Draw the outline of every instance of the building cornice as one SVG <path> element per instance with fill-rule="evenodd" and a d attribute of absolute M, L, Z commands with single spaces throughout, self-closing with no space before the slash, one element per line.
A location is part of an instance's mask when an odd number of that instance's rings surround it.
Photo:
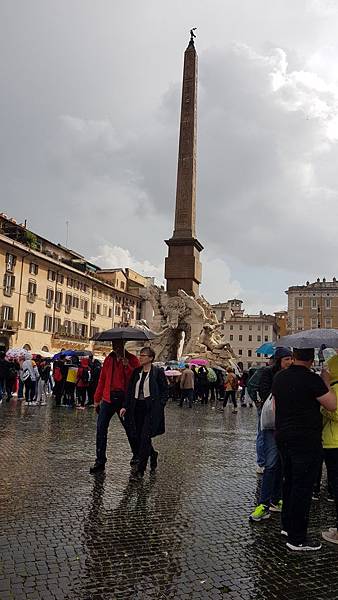
<path fill-rule="evenodd" d="M 94 277 L 87 272 L 83 272 L 63 262 L 31 248 L 28 246 L 10 238 L 0 233 L 0 243 L 6 244 L 9 249 L 15 249 L 25 255 L 29 255 L 45 262 L 48 264 L 54 265 L 59 271 L 63 270 L 74 274 L 78 278 L 82 278 L 91 282 L 94 288 L 97 285 L 101 285 L 118 295 L 125 296 L 141 301 L 143 300 L 139 295 L 128 292 L 124 290 L 121 290 L 113 286 L 99 277 Z"/>

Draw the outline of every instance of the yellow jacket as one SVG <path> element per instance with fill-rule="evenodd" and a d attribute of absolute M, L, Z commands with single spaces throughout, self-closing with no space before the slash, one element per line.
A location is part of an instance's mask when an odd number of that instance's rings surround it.
<path fill-rule="evenodd" d="M 323 408 L 321 410 L 323 417 L 322 444 L 324 448 L 328 449 L 333 448 L 338 448 L 338 354 L 328 361 L 328 368 L 330 375 L 331 387 L 335 392 L 337 399 L 337 408 L 333 413 Z"/>

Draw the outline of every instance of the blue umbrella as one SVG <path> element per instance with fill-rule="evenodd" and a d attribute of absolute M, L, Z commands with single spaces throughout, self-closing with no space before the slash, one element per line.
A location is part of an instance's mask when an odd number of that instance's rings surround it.
<path fill-rule="evenodd" d="M 275 351 L 275 344 L 272 342 L 266 342 L 256 349 L 256 354 L 258 355 L 262 354 L 267 355 L 273 355 Z"/>
<path fill-rule="evenodd" d="M 84 351 L 72 350 L 63 350 L 53 356 L 53 360 L 57 360 L 61 358 L 62 357 L 68 356 L 73 357 L 78 356 L 76 357 L 87 356 L 92 356 L 92 352 L 90 351 L 82 350 Z"/>

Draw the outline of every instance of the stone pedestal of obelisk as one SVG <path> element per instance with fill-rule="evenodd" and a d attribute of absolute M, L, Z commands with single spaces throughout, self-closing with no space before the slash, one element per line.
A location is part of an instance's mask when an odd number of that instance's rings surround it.
<path fill-rule="evenodd" d="M 198 59 L 192 35 L 184 56 L 183 80 L 177 177 L 175 220 L 173 236 L 165 242 L 168 246 L 168 256 L 165 262 L 165 276 L 167 283 L 167 291 L 170 296 L 175 296 L 180 288 L 196 298 L 199 294 L 199 285 L 201 281 L 201 264 L 198 256 L 203 247 L 196 237 L 196 156 L 197 134 L 197 69 Z"/>

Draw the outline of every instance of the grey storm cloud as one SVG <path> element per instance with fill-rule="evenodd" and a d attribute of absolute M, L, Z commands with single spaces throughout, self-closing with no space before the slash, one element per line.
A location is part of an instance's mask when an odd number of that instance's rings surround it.
<path fill-rule="evenodd" d="M 286 284 L 320 275 L 334 275 L 337 246 L 335 231 L 337 192 L 338 88 L 334 78 L 338 51 L 335 37 L 338 20 L 337 4 L 322 0 L 275 1 L 259 0 L 251 5 L 243 0 L 215 0 L 212 12 L 201 2 L 173 0 L 169 13 L 166 2 L 150 0 L 146 8 L 131 0 L 93 3 L 86 0 L 60 1 L 57 6 L 49 0 L 34 0 L 26 6 L 16 0 L 4 0 L 0 9 L 0 38 L 2 93 L 0 100 L 0 186 L 3 210 L 55 240 L 64 242 L 66 220 L 70 221 L 70 243 L 76 249 L 108 265 L 123 260 L 150 274 L 152 268 L 159 278 L 166 249 L 162 240 L 171 235 L 174 209 L 182 64 L 189 28 L 198 24 L 199 82 L 198 113 L 198 236 L 207 249 L 202 256 L 204 264 L 204 293 L 214 300 L 236 293 L 256 299 L 258 288 L 266 285 L 265 269 L 275 270 L 265 305 L 280 304 Z"/>

